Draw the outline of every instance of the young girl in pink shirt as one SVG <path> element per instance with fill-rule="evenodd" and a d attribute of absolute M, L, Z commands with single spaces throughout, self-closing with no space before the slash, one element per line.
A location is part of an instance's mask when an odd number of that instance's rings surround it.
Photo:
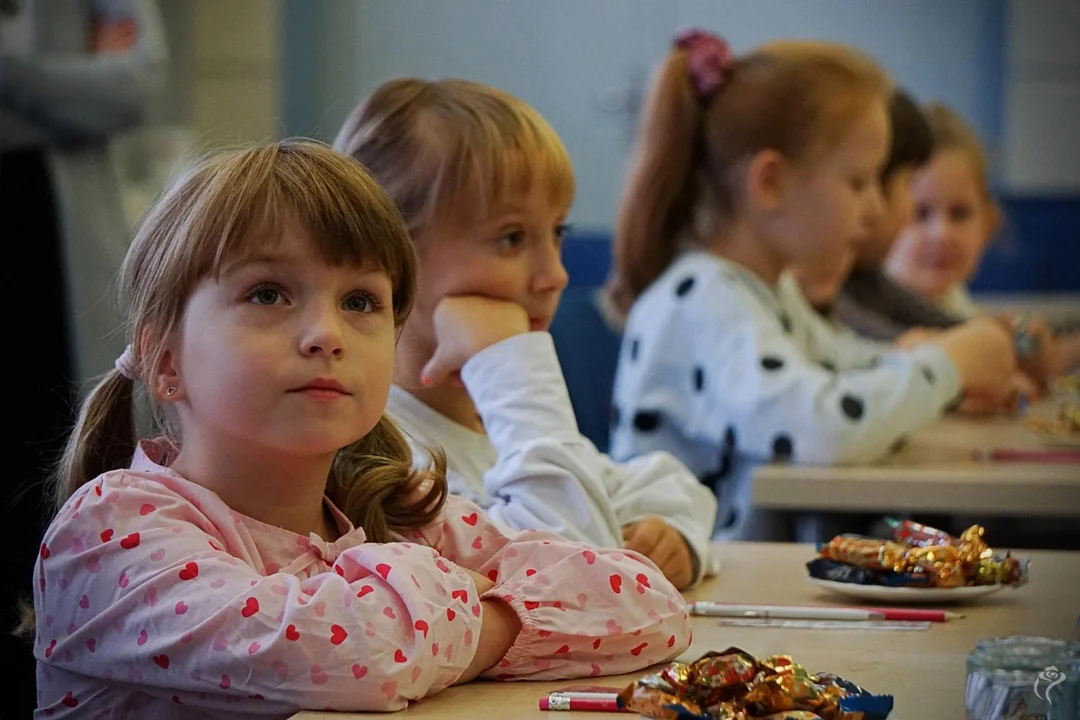
<path fill-rule="evenodd" d="M 483 675 L 497 679 L 549 679 L 626 672 L 672 658 L 688 646 L 689 624 L 683 601 L 654 565 L 634 552 L 593 549 L 538 530 L 507 537 L 471 502 L 447 495 L 444 462 L 437 452 L 432 468 L 414 470 L 406 440 L 383 413 L 392 377 L 395 339 L 415 295 L 415 260 L 406 228 L 394 204 L 357 163 L 319 144 L 289 141 L 214 157 L 180 180 L 150 213 L 128 251 L 120 280 L 128 312 L 129 347 L 85 402 L 57 476 L 58 513 L 44 536 L 34 576 L 39 717 L 283 717 L 299 709 L 394 710 L 450 685 Z M 152 402 L 162 437 L 137 443 L 133 400 L 139 385 Z"/>

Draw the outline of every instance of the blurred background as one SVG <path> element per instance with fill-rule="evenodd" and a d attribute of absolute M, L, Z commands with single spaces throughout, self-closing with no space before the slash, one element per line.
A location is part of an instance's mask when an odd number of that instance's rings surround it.
<path fill-rule="evenodd" d="M 170 54 L 167 86 L 139 140 L 125 154 L 128 213 L 135 219 L 182 155 L 219 146 L 297 134 L 331 141 L 350 108 L 379 84 L 395 76 L 463 77 L 495 85 L 534 104 L 562 136 L 574 160 L 578 186 L 566 259 L 573 285 L 594 285 L 607 275 L 607 245 L 642 96 L 650 72 L 678 28 L 698 24 L 725 35 L 737 52 L 777 37 L 823 38 L 851 43 L 873 54 L 920 101 L 943 100 L 972 122 L 991 153 L 996 188 L 1007 217 L 1000 239 L 987 255 L 972 288 L 977 292 L 1059 293 L 1080 291 L 1080 43 L 1080 4 L 1074 0 L 989 0 L 946 2 L 934 0 L 820 0 L 810 3 L 787 0 L 470 0 L 394 0 L 159 0 Z"/>

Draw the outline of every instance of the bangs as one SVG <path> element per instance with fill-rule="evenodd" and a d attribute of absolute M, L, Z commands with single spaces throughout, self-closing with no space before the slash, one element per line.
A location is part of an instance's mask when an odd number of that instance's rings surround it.
<path fill-rule="evenodd" d="M 172 257 L 184 296 L 204 277 L 218 277 L 226 263 L 274 248 L 290 227 L 307 232 L 317 254 L 330 265 L 349 265 L 385 271 L 392 283 L 395 317 L 402 322 L 411 306 L 415 289 L 415 260 L 405 225 L 393 201 L 358 163 L 319 144 L 306 141 L 289 141 L 227 155 L 205 164 L 177 186 L 170 200 L 187 208 L 179 234 L 184 240 L 173 247 L 187 257 Z"/>
<path fill-rule="evenodd" d="M 541 192 L 553 206 L 570 208 L 575 192 L 574 174 L 569 154 L 553 128 L 532 108 L 518 99 L 490 88 L 484 88 L 466 103 L 459 102 L 442 114 L 436 106 L 429 121 L 438 124 L 438 128 L 431 128 L 435 153 L 442 151 L 441 167 L 436 174 L 433 195 L 436 199 L 434 214 L 461 214 L 463 208 L 469 208 L 475 216 L 486 216 L 493 205 Z"/>

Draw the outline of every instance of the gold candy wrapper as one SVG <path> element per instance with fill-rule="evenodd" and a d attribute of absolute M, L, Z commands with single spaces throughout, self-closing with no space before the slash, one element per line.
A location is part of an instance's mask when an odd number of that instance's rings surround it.
<path fill-rule="evenodd" d="M 884 540 L 853 536 L 838 536 L 820 549 L 821 557 L 871 570 L 928 577 L 933 586 L 943 588 L 995 584 L 1020 585 L 1027 580 L 1027 562 L 1010 556 L 998 557 L 984 540 L 985 529 L 978 525 L 970 526 L 957 538 L 939 530 L 909 520 L 901 521 L 891 520 L 894 540 Z"/>
<path fill-rule="evenodd" d="M 868 713 L 861 710 L 841 710 L 841 701 L 869 699 L 879 704 L 885 701 L 891 709 L 891 698 L 870 695 L 856 686 L 830 675 L 814 675 L 787 656 L 773 656 L 760 660 L 740 649 L 732 647 L 720 652 L 710 652 L 692 664 L 673 663 L 656 675 L 647 676 L 624 688 L 619 694 L 619 707 L 659 720 L 876 720 L 885 718 L 889 712 Z"/>

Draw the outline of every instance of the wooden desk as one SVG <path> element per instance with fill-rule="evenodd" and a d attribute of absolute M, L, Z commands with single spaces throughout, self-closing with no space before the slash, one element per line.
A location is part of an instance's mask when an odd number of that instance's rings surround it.
<path fill-rule="evenodd" d="M 962 512 L 966 515 L 1080 517 L 1080 465 L 1002 462 L 984 462 L 974 459 L 975 450 L 990 448 L 1043 448 L 1040 439 L 1015 418 L 964 419 L 949 417 L 915 435 L 905 448 L 878 465 L 858 466 L 766 465 L 755 470 L 753 481 L 753 502 L 760 507 L 794 510 L 941 512 Z M 1036 407 L 1035 412 L 1051 413 L 1051 406 Z"/>
<path fill-rule="evenodd" d="M 1031 635 L 1077 638 L 1080 607 L 1080 553 L 1039 551 L 1024 554 L 1031 559 L 1031 581 L 1021 589 L 1006 589 L 956 609 L 964 611 L 966 619 L 935 625 L 926 631 L 863 631 L 719 627 L 715 618 L 694 617 L 694 643 L 682 660 L 693 660 L 709 650 L 738 646 L 756 655 L 789 654 L 812 671 L 832 671 L 877 692 L 890 693 L 896 697 L 896 708 L 890 720 L 945 720 L 962 718 L 967 653 L 980 638 L 1002 635 Z M 687 593 L 687 598 L 747 603 L 837 603 L 841 599 L 823 593 L 806 581 L 805 562 L 815 556 L 812 546 L 791 544 L 730 543 L 716 546 L 723 565 L 720 576 Z M 536 707 L 539 698 L 574 681 L 550 683 L 477 683 L 452 688 L 408 708 L 409 718 L 458 718 L 472 720 L 597 720 L 606 716 L 593 713 L 542 713 Z M 294 720 L 337 720 L 358 715 L 313 713 L 295 715 Z M 583 681 L 622 687 L 640 674 Z"/>

